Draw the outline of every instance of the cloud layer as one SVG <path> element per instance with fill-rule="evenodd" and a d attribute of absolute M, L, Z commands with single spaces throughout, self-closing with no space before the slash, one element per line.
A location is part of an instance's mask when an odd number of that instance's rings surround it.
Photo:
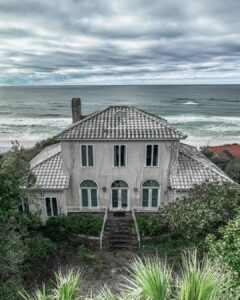
<path fill-rule="evenodd" d="M 204 0 L 199 1 L 191 0 L 150 0 L 42 0 L 38 1 L 28 0 L 0 0 L 0 85 L 57 84 L 127 84 L 144 83 L 148 84 L 171 83 L 240 83 L 240 1 Z"/>

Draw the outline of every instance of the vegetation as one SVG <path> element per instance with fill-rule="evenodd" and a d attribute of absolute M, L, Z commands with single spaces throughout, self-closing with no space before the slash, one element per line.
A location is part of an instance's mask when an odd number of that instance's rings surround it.
<path fill-rule="evenodd" d="M 235 181 L 235 182 L 240 183 L 240 160 L 234 158 L 228 150 L 224 150 L 223 153 L 223 157 L 216 156 L 214 152 L 213 152 L 207 147 L 202 147 L 201 152 L 207 157 L 221 169 L 231 178 Z"/>
<path fill-rule="evenodd" d="M 97 295 L 93 296 L 82 295 L 81 290 L 81 286 L 82 272 L 77 272 L 69 271 L 64 277 L 61 273 L 56 275 L 56 281 L 55 286 L 52 290 L 48 291 L 44 288 L 42 293 L 38 290 L 32 295 L 25 292 L 21 294 L 25 300 L 46 299 L 51 300 L 55 299 L 68 300 L 84 299 L 107 300 L 131 300 L 133 299 L 144 300 L 223 300 L 227 299 L 231 300 L 238 299 L 238 288 L 232 289 L 230 283 L 228 274 L 223 272 L 219 268 L 212 264 L 210 260 L 206 257 L 199 261 L 197 257 L 197 251 L 186 253 L 182 256 L 181 270 L 178 274 L 174 274 L 171 268 L 164 263 L 157 257 L 140 258 L 136 257 L 134 261 L 128 270 L 129 275 L 125 279 L 125 283 L 121 290 L 116 291 L 116 293 L 111 292 L 106 286 Z"/>
<path fill-rule="evenodd" d="M 62 215 L 50 218 L 48 220 L 44 229 L 47 236 L 52 240 L 57 242 L 66 241 L 68 242 L 76 238 L 76 234 L 82 234 L 92 236 L 99 236 L 101 231 L 102 225 L 102 218 L 101 218 L 89 213 L 84 214 L 86 215 L 74 216 L 66 216 Z"/>
<path fill-rule="evenodd" d="M 80 242 L 76 238 L 76 234 L 82 233 L 91 235 L 100 233 L 102 221 L 98 218 L 88 215 L 81 217 L 68 217 L 60 216 L 53 218 L 48 221 L 46 226 L 43 226 L 38 214 L 32 214 L 22 209 L 26 196 L 24 191 L 24 187 L 29 187 L 36 181 L 31 172 L 23 150 L 15 144 L 12 152 L 8 154 L 0 159 L 0 225 L 1 229 L 0 234 L 0 299 L 18 299 L 18 290 L 25 286 L 32 286 L 47 278 L 50 275 L 54 256 L 62 254 L 63 248 L 65 257 L 68 251 L 72 251 L 74 243 L 76 252 L 78 252 Z M 64 242 L 64 247 L 61 246 Z"/>
<path fill-rule="evenodd" d="M 20 209 L 26 197 L 22 187 L 27 187 L 34 183 L 35 179 L 31 173 L 28 164 L 23 157 L 20 149 L 14 148 L 14 155 L 7 155 L 0 160 L 0 225 L 1 229 L 0 234 L 0 267 L 1 271 L 0 278 L 0 299 L 13 299 L 17 296 L 17 291 L 23 284 L 32 280 L 32 274 L 35 269 L 35 279 L 44 275 L 37 272 L 42 272 L 42 262 L 48 261 L 54 249 L 53 245 L 50 240 L 39 234 L 37 239 L 36 234 L 41 225 L 41 222 L 38 216 L 24 212 Z"/>
<path fill-rule="evenodd" d="M 214 233 L 218 230 L 219 227 L 227 224 L 229 220 L 235 217 L 240 206 L 240 189 L 238 186 L 226 183 L 227 184 L 220 185 L 205 183 L 191 189 L 187 197 L 161 208 L 157 217 L 144 218 L 138 215 L 138 225 L 142 236 L 151 236 L 149 237 L 160 236 L 163 238 L 175 240 L 179 239 L 187 244 L 197 244 L 204 239 L 207 234 Z"/>
<path fill-rule="evenodd" d="M 234 282 L 240 282 L 240 254 L 239 256 L 240 250 L 240 212 L 234 219 L 229 222 L 227 226 L 220 228 L 215 235 L 208 235 L 206 239 L 206 249 L 211 257 L 223 268 L 221 269 L 225 269 L 231 272 Z"/>
<path fill-rule="evenodd" d="M 7 157 L 14 157 L 16 153 L 16 152 L 21 155 L 21 157 L 23 160 L 28 162 L 34 157 L 38 154 L 45 148 L 52 145 L 59 143 L 59 141 L 57 141 L 53 138 L 48 138 L 48 139 L 38 142 L 32 147 L 27 149 L 19 145 L 18 141 L 16 141 L 12 142 L 12 148 L 9 152 L 2 154 L 0 152 L 0 160 Z"/>

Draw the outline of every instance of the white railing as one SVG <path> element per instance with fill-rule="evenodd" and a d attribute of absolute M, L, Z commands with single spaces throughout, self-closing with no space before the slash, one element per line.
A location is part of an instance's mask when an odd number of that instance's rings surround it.
<path fill-rule="evenodd" d="M 135 208 L 132 208 L 132 216 L 136 232 L 137 235 L 138 245 L 140 249 L 140 235 L 138 226 L 136 217 L 135 212 Z"/>
<path fill-rule="evenodd" d="M 108 209 L 109 208 L 105 207 L 105 211 L 102 227 L 100 237 L 100 249 L 101 251 L 103 247 L 102 243 L 103 241 L 103 237 L 105 228 L 106 221 L 108 216 Z"/>
<path fill-rule="evenodd" d="M 67 206 L 67 212 L 80 212 L 80 206 Z"/>
<path fill-rule="evenodd" d="M 159 212 L 159 207 L 153 208 L 155 207 L 148 207 L 136 206 L 132 208 L 135 212 L 147 212 L 145 213 L 150 212 Z"/>
<path fill-rule="evenodd" d="M 101 212 L 106 208 L 104 207 L 97 207 L 91 208 L 76 206 L 67 206 L 67 212 Z"/>

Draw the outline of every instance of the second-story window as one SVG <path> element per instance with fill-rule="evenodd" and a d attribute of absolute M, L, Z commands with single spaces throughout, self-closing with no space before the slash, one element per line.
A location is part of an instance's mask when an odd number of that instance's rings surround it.
<path fill-rule="evenodd" d="M 126 165 L 126 145 L 114 145 L 114 166 L 117 167 L 125 167 Z"/>
<path fill-rule="evenodd" d="M 146 166 L 158 166 L 159 146 L 157 145 L 147 145 L 146 150 Z"/>
<path fill-rule="evenodd" d="M 94 164 L 93 149 L 93 145 L 81 145 L 81 152 L 82 166 L 93 166 Z"/>

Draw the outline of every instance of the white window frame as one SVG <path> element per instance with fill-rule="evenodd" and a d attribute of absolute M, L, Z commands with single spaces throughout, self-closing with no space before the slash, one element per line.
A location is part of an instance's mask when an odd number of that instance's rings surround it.
<path fill-rule="evenodd" d="M 81 144 L 80 149 L 81 149 L 80 152 L 81 167 L 88 167 L 90 168 L 95 167 L 95 151 L 94 144 Z M 93 154 L 93 165 L 91 166 L 89 166 L 88 148 L 90 146 L 92 146 L 93 150 L 92 152 Z M 86 146 L 86 162 L 87 162 L 86 166 L 83 165 L 82 154 L 82 146 Z"/>
<path fill-rule="evenodd" d="M 128 163 L 128 157 L 127 152 L 128 154 L 128 149 L 126 144 L 114 144 L 112 150 L 113 148 L 112 154 L 113 152 L 112 166 L 115 168 L 123 168 L 127 167 Z M 114 150 L 115 146 L 124 146 L 125 148 L 125 166 L 115 166 L 114 162 L 115 160 L 114 154 Z M 121 151 L 120 152 L 121 154 Z M 120 163 L 120 160 L 119 161 Z"/>
<path fill-rule="evenodd" d="M 110 198 L 109 196 L 110 202 L 110 210 L 113 211 L 128 211 L 130 209 L 129 192 L 129 185 L 127 181 L 123 179 L 117 179 L 113 181 L 110 186 Z M 119 190 L 123 190 L 126 189 L 127 191 L 127 207 L 125 208 L 119 207 Z M 112 204 L 112 190 L 118 190 L 118 207 L 113 207 Z M 118 180 L 121 180 L 127 183 L 128 187 L 112 187 L 112 184 L 116 181 Z"/>
<path fill-rule="evenodd" d="M 52 197 L 45 196 L 47 197 L 44 197 L 45 207 L 45 213 L 47 218 L 54 217 L 53 210 L 52 199 L 55 198 L 56 200 L 57 211 L 57 215 L 55 216 L 59 215 L 59 212 L 58 201 L 57 197 L 53 196 L 55 197 L 50 196 Z M 46 199 L 49 198 L 50 200 L 51 212 L 51 216 L 48 216 L 47 212 L 47 208 Z"/>
<path fill-rule="evenodd" d="M 160 158 L 159 156 L 160 148 L 159 144 L 154 143 L 154 144 L 146 144 L 145 149 L 145 167 L 154 168 L 159 167 L 159 158 Z M 153 153 L 155 144 L 157 146 L 158 146 L 158 150 L 157 155 L 158 155 L 157 160 L 157 165 L 155 166 L 153 166 Z M 147 163 L 147 148 L 148 146 L 152 146 L 151 157 L 151 165 L 148 166 Z"/>
<path fill-rule="evenodd" d="M 99 207 L 99 191 L 98 184 L 96 188 L 92 187 L 80 187 L 80 206 L 82 210 L 87 209 L 99 209 L 100 205 Z M 91 190 L 94 189 L 95 189 L 97 193 L 96 192 L 97 196 L 97 206 L 92 206 L 91 195 Z M 82 191 L 83 190 L 87 190 L 88 200 L 88 206 L 83 206 Z M 86 180 L 90 180 L 97 184 L 94 180 L 88 179 L 84 179 L 82 182 Z"/>
<path fill-rule="evenodd" d="M 158 181 L 159 180 L 153 179 L 147 179 L 143 181 L 141 185 L 141 207 L 142 209 L 151 210 L 158 210 L 160 206 L 161 192 L 161 186 Z M 152 200 L 152 189 L 158 189 L 158 196 L 157 203 L 157 207 L 153 207 L 150 202 L 149 199 Z M 153 180 L 159 183 L 159 187 L 143 187 L 143 184 L 149 180 Z M 149 190 L 148 197 L 148 206 L 143 206 L 143 189 L 147 189 Z"/>

